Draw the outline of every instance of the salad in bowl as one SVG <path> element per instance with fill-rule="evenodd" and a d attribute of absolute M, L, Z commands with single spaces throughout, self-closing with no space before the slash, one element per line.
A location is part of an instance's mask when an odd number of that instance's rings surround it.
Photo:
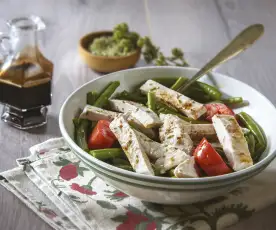
<path fill-rule="evenodd" d="M 59 125 L 63 137 L 77 157 L 99 177 L 109 184 L 127 194 L 145 201 L 166 204 L 188 204 L 209 199 L 226 193 L 259 173 L 267 167 L 275 157 L 276 149 L 276 143 L 272 141 L 276 136 L 274 131 L 276 110 L 273 104 L 255 89 L 239 81 L 219 73 L 212 72 L 212 79 L 208 76 L 203 77 L 183 92 L 181 88 L 199 69 L 183 67 L 144 67 L 115 72 L 90 81 L 73 92 L 66 100 L 61 109 L 59 117 Z"/>
<path fill-rule="evenodd" d="M 187 178 L 209 177 L 222 175 L 245 169 L 256 163 L 267 146 L 265 133 L 258 123 L 246 112 L 235 114 L 231 107 L 244 104 L 243 97 L 223 97 L 218 88 L 202 82 L 196 82 L 183 93 L 180 88 L 189 79 L 184 77 L 176 78 L 156 78 L 143 81 L 131 91 L 125 91 L 114 93 L 120 85 L 120 81 L 113 81 L 107 84 L 104 89 L 98 92 L 94 90 L 87 93 L 87 103 L 78 116 L 74 118 L 75 134 L 75 142 L 85 151 L 94 157 L 114 166 L 141 174 L 164 177 Z"/>

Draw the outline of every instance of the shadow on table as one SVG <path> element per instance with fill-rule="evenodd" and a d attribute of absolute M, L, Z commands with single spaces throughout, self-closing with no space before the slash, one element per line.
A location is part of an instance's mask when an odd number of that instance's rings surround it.
<path fill-rule="evenodd" d="M 59 130 L 58 116 L 54 116 L 50 114 L 49 114 L 47 118 L 47 124 L 43 126 L 36 128 L 28 130 L 27 131 L 28 133 L 35 134 L 46 134 L 50 136 L 61 136 L 60 129 Z"/>

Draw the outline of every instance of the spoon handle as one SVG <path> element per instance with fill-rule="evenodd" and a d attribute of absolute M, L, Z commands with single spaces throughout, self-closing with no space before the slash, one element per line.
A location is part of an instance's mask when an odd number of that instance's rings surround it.
<path fill-rule="evenodd" d="M 248 48 L 251 45 L 264 33 L 264 26 L 261 24 L 255 24 L 248 27 L 240 33 L 225 47 L 211 60 L 203 67 L 185 84 L 176 91 L 182 92 L 186 89 L 193 83 L 201 77 L 210 71 L 215 67 L 220 64 L 225 62 L 231 58 L 237 55 Z"/>

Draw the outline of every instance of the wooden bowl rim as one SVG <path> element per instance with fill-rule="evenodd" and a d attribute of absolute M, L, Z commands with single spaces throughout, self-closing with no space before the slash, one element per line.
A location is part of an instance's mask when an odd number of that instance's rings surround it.
<path fill-rule="evenodd" d="M 137 48 L 136 50 L 129 54 L 125 56 L 100 56 L 92 54 L 92 53 L 85 48 L 83 43 L 85 39 L 89 39 L 91 37 L 95 37 L 93 38 L 99 37 L 105 35 L 111 35 L 114 33 L 111 31 L 95 31 L 97 32 L 92 32 L 85 35 L 79 40 L 79 46 L 82 50 L 83 51 L 90 56 L 94 58 L 103 59 L 110 59 L 121 60 L 129 58 L 133 56 L 135 56 L 140 54 L 140 48 Z"/>

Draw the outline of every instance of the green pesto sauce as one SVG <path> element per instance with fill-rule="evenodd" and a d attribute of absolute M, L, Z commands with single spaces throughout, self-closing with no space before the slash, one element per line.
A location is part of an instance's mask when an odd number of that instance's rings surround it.
<path fill-rule="evenodd" d="M 98 56 L 126 56 L 132 53 L 136 50 L 134 45 L 127 39 L 123 39 L 119 41 L 115 41 L 112 36 L 104 36 L 94 39 L 93 41 L 89 46 L 88 48 L 91 53 Z"/>

